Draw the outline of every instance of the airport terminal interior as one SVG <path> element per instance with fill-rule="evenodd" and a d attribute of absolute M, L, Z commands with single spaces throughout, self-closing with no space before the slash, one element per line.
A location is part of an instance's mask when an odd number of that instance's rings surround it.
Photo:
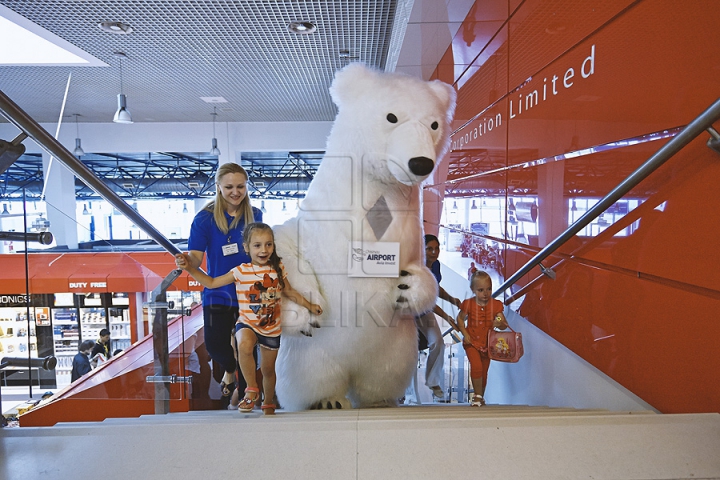
<path fill-rule="evenodd" d="M 0 479 L 67 479 L 98 472 L 111 479 L 215 476 L 344 479 L 457 477 L 497 478 L 720 479 L 720 275 L 720 195 L 720 11 L 715 0 L 348 0 L 276 1 L 259 0 L 147 1 L 0 0 Z M 349 211 L 361 210 L 378 241 L 362 248 L 398 248 L 400 262 L 411 247 L 383 236 L 419 228 L 438 237 L 440 287 L 460 301 L 473 298 L 473 271 L 485 271 L 508 325 L 521 336 L 522 349 L 514 358 L 491 360 L 481 406 L 461 333 L 435 309 L 441 347 L 373 351 L 352 360 L 361 366 L 386 357 L 388 379 L 406 363 L 410 368 L 392 401 L 370 405 L 360 402 L 360 390 L 384 389 L 381 377 L 349 388 L 347 401 L 284 409 L 280 365 L 276 416 L 258 406 L 242 413 L 227 391 L 220 361 L 207 352 L 202 283 L 176 267 L 175 254 L 188 251 L 193 221 L 215 197 L 218 167 L 236 162 L 247 172 L 246 197 L 275 232 L 297 232 L 298 244 L 313 236 L 302 218 L 348 221 Z M 336 137 L 345 132 L 349 151 L 382 129 L 362 123 L 377 120 L 385 130 L 408 120 L 385 110 L 405 100 L 407 92 L 358 87 L 344 99 L 342 78 L 358 62 L 378 76 L 401 74 L 393 85 L 455 93 L 449 117 L 435 98 L 413 98 L 406 111 L 438 110 L 440 124 L 403 130 L 399 137 L 419 153 L 424 147 L 417 132 L 448 140 L 419 179 L 396 181 L 396 166 L 383 167 L 406 195 L 402 208 L 368 200 L 373 160 L 399 157 L 384 138 L 350 170 L 350 187 L 317 209 L 318 184 L 340 186 L 346 177 L 324 173 L 354 156 L 338 153 Z M 395 285 L 407 272 L 352 272 L 354 242 L 329 234 L 311 248 L 333 254 L 333 242 L 342 242 L 340 259 L 326 275 L 359 286 L 371 276 L 380 285 Z M 324 298 L 326 311 L 313 338 L 288 331 L 277 359 L 302 363 L 294 347 L 361 321 Z M 72 381 L 73 360 L 85 341 L 95 342 L 108 330 L 107 356 L 95 356 L 91 371 Z M 288 266 L 303 271 L 299 250 L 278 250 Z M 456 302 L 438 298 L 437 307 L 452 320 L 461 312 Z M 398 212 L 412 219 L 404 231 L 388 228 Z M 378 110 L 360 115 L 338 128 L 348 108 Z M 414 173 L 428 155 L 414 153 L 409 169 Z M 393 339 L 403 327 L 390 322 L 384 337 Z M 409 242 L 424 263 L 420 237 Z M 344 194 L 357 201 L 343 211 Z"/>

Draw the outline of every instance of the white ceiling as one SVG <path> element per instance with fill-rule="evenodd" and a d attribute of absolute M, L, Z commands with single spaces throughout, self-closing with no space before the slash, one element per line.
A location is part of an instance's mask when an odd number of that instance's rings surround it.
<path fill-rule="evenodd" d="M 120 91 L 120 59 L 112 54 L 122 50 L 128 57 L 122 61 L 123 87 L 134 122 L 211 122 L 213 106 L 199 97 L 224 97 L 228 102 L 217 104 L 219 122 L 332 121 L 336 112 L 327 91 L 336 70 L 355 60 L 386 70 L 397 70 L 428 79 L 472 5 L 474 0 L 333 0 L 329 1 L 207 0 L 169 1 L 157 0 L 0 0 L 1 4 L 108 65 L 84 67 L 50 66 L 0 66 L 0 89 L 38 122 L 57 122 L 69 74 L 72 73 L 64 116 L 80 115 L 80 122 L 109 122 L 117 106 L 117 95 Z M 115 35 L 103 32 L 96 26 L 102 21 L 123 21 L 135 29 L 130 35 Z M 287 23 L 299 20 L 317 24 L 317 33 L 301 36 L 288 32 Z"/>

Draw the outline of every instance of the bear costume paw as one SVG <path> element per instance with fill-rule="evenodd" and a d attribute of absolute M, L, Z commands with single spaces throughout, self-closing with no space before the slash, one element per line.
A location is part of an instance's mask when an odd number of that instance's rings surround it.
<path fill-rule="evenodd" d="M 352 405 L 348 399 L 344 397 L 340 398 L 329 398 L 321 400 L 312 404 L 310 407 L 311 410 L 320 410 L 343 409 L 351 409 Z"/>
<path fill-rule="evenodd" d="M 314 329 L 320 328 L 319 320 L 320 316 L 313 315 L 305 308 L 287 299 L 283 299 L 283 308 L 282 335 L 303 335 L 308 337 L 312 337 Z"/>
<path fill-rule="evenodd" d="M 432 273 L 427 268 L 409 267 L 401 271 L 397 286 L 396 297 L 396 308 L 401 309 L 407 309 L 414 315 L 420 315 L 432 309 L 435 303 L 438 293 L 437 283 Z"/>

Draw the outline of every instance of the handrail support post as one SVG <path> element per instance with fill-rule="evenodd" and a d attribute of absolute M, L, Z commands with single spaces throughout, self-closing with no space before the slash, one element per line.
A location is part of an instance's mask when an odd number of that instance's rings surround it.
<path fill-rule="evenodd" d="M 28 136 L 24 131 L 20 131 L 22 132 L 14 139 L 10 142 L 13 146 L 17 146 L 21 144 Z"/>
<path fill-rule="evenodd" d="M 538 265 L 542 273 L 543 274 L 552 280 L 556 280 L 556 272 L 552 270 L 552 268 L 545 267 L 542 263 L 539 263 Z"/>
<path fill-rule="evenodd" d="M 183 270 L 177 269 L 170 272 L 156 288 L 150 294 L 151 301 L 145 305 L 148 309 L 148 314 L 152 314 L 153 355 L 154 359 L 154 376 L 147 379 L 163 377 L 167 379 L 171 378 L 169 363 L 168 324 L 168 306 L 166 292 L 169 287 L 181 274 Z M 175 383 L 170 381 L 155 380 L 155 414 L 166 414 L 170 412 L 170 383 Z"/>
<path fill-rule="evenodd" d="M 711 137 L 707 142 L 707 146 L 712 149 L 719 153 L 720 153 L 720 133 L 711 126 L 707 128 L 707 130 Z"/>

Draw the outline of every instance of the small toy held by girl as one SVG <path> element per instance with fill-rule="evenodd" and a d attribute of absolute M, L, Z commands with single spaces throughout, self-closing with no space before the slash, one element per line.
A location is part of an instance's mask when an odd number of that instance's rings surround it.
<path fill-rule="evenodd" d="M 276 381 L 275 364 L 280 343 L 281 326 L 280 321 L 281 295 L 309 310 L 311 314 L 318 315 L 322 314 L 322 309 L 319 305 L 310 303 L 302 295 L 292 288 L 288 281 L 280 258 L 275 250 L 274 235 L 271 227 L 263 223 L 252 223 L 247 225 L 243 233 L 243 246 L 252 262 L 239 265 L 226 274 L 212 278 L 192 265 L 189 261 L 180 262 L 194 279 L 207 288 L 214 288 L 235 283 L 239 306 L 239 315 L 235 328 L 236 351 L 241 372 L 247 384 L 244 397 L 240 401 L 238 407 L 240 412 L 251 412 L 260 394 L 255 374 L 255 361 L 252 354 L 257 343 L 261 346 L 260 365 L 262 374 L 264 401 L 261 407 L 264 414 L 273 415 L 277 407 L 273 402 Z"/>
<path fill-rule="evenodd" d="M 484 271 L 478 270 L 471 275 L 470 282 L 470 289 L 476 295 L 463 301 L 460 306 L 460 312 L 457 317 L 457 324 L 463 336 L 463 345 L 470 364 L 470 373 L 474 394 L 470 405 L 479 407 L 485 405 L 484 394 L 487 383 L 488 370 L 490 365 L 490 359 L 488 355 L 488 332 L 493 328 L 506 329 L 508 325 L 503 312 L 503 303 L 491 297 L 492 291 L 492 281 L 489 275 Z M 465 322 L 467 317 L 467 326 Z"/>

